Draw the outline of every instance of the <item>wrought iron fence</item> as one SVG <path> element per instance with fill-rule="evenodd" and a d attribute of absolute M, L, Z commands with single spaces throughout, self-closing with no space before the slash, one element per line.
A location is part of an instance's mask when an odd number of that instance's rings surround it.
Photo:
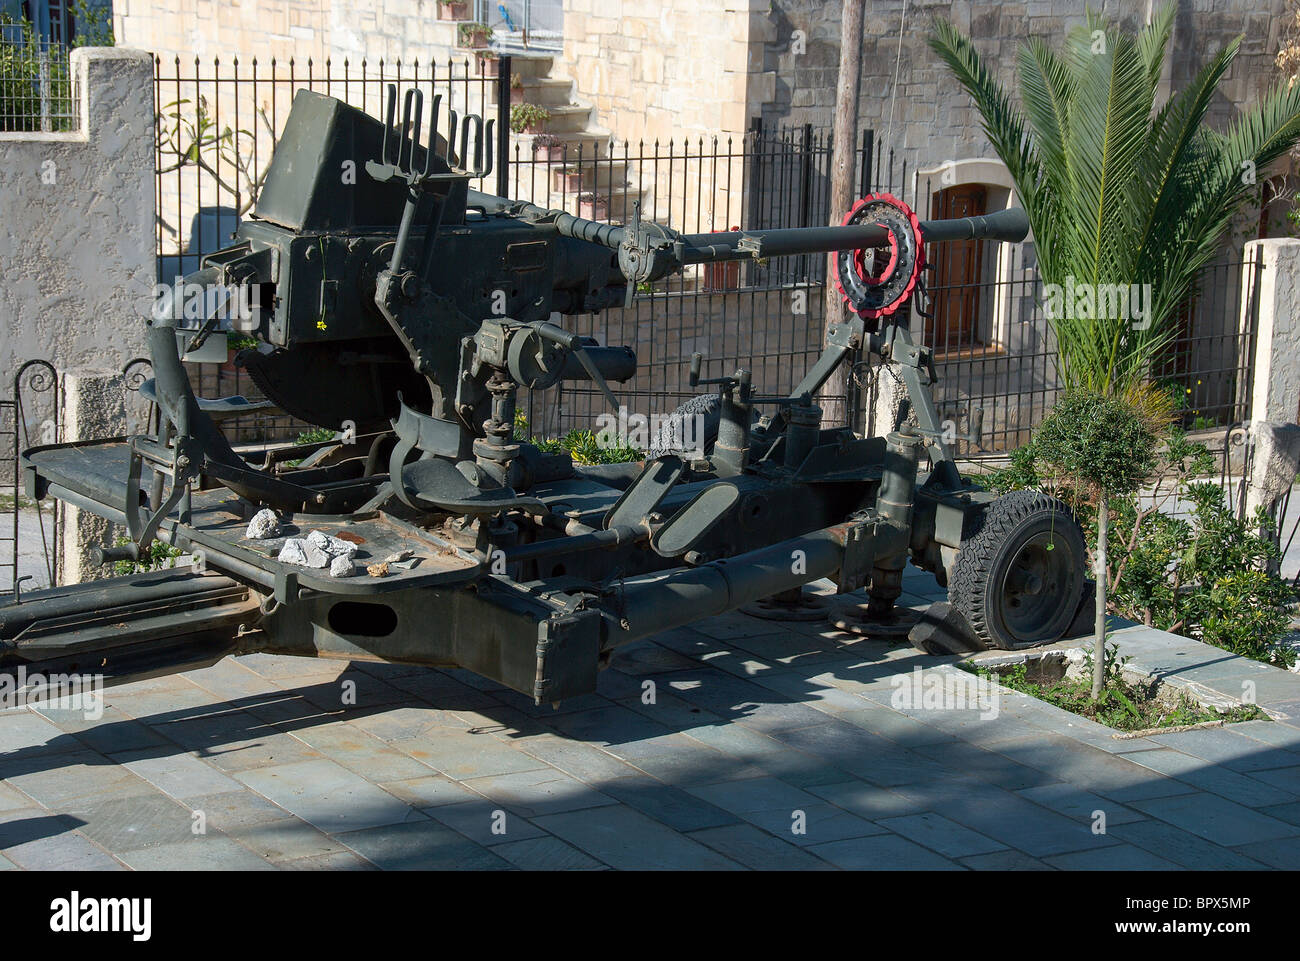
<path fill-rule="evenodd" d="M 30 360 L 20 366 L 11 383 L 12 392 L 9 399 L 0 402 L 0 441 L 9 453 L 8 516 L 0 536 L 0 603 L 18 596 L 24 582 L 31 581 L 34 588 L 59 584 L 60 560 L 54 544 L 60 513 L 58 501 L 32 502 L 27 500 L 23 492 L 19 458 L 22 450 L 33 446 L 55 443 L 60 439 L 59 376 L 54 366 L 46 360 Z M 24 545 L 28 557 L 24 564 Z"/>
<path fill-rule="evenodd" d="M 0 132 L 75 132 L 79 126 L 79 113 L 77 109 L 77 85 L 70 69 L 68 48 L 41 38 L 24 25 L 0 23 Z"/>
<path fill-rule="evenodd" d="M 688 233 L 821 225 L 840 218 L 830 207 L 831 135 L 814 127 L 767 127 L 757 120 L 742 136 L 631 144 L 575 132 L 509 131 L 512 100 L 521 100 L 513 58 L 463 59 L 425 66 L 401 64 L 189 63 L 157 61 L 159 279 L 196 270 L 200 257 L 225 245 L 239 220 L 250 212 L 293 96 L 301 87 L 336 96 L 379 117 L 388 83 L 423 88 L 427 110 L 437 93 L 457 109 L 496 117 L 498 130 L 496 173 L 470 186 L 603 221 L 628 222 L 635 212 Z M 696 266 L 640 291 L 633 306 L 565 320 L 579 333 L 636 349 L 641 369 L 620 391 L 631 411 L 663 415 L 696 391 L 686 382 L 690 356 L 702 352 L 706 377 L 747 366 L 765 393 L 791 389 L 823 347 L 827 257 L 811 254 L 767 263 Z M 1003 452 L 1021 445 L 1059 393 L 1055 350 L 1032 246 L 971 241 L 928 250 L 928 310 L 901 318 L 935 353 L 939 412 L 965 434 L 981 412 L 981 437 L 957 444 L 962 455 Z M 1183 385 L 1186 427 L 1220 426 L 1249 416 L 1249 368 L 1254 344 L 1253 302 L 1241 300 L 1242 279 L 1258 273 L 1258 265 L 1224 261 L 1207 270 L 1185 313 L 1185 328 L 1159 373 L 1164 380 Z M 867 130 L 856 147 L 854 195 L 887 191 L 905 200 L 924 218 L 982 213 L 1007 203 L 1007 190 L 946 183 L 941 171 L 912 171 Z M 550 435 L 592 426 L 606 402 L 594 388 L 565 384 L 530 397 L 526 409 L 533 432 Z M 259 394 L 236 366 L 204 365 L 193 373 L 201 395 Z M 311 425 L 259 414 L 261 420 L 237 422 L 235 441 L 287 439 Z M 852 378 L 843 401 L 855 427 L 865 427 L 880 374 Z"/>

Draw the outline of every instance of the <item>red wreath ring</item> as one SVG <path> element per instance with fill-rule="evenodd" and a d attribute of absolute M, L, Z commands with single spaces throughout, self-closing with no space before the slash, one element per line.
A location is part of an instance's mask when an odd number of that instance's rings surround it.
<path fill-rule="evenodd" d="M 850 226 L 856 214 L 867 204 L 879 201 L 883 201 L 896 208 L 908 218 L 914 235 L 917 257 L 909 278 L 901 294 L 889 303 L 877 308 L 867 308 L 857 310 L 844 290 L 840 280 L 836 256 L 832 255 L 836 286 L 845 302 L 865 319 L 875 319 L 891 315 L 913 295 L 925 260 L 925 250 L 918 217 L 906 203 L 888 192 L 868 194 L 856 202 L 842 221 L 842 226 Z M 869 286 L 879 286 L 891 278 L 898 265 L 898 241 L 893 231 L 887 231 L 892 255 L 885 269 L 876 277 L 869 277 L 865 271 L 863 249 L 854 251 L 852 264 L 860 279 Z"/>

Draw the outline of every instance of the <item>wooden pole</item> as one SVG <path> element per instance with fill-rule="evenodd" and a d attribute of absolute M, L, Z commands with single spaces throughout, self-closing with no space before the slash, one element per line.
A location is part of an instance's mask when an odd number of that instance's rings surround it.
<path fill-rule="evenodd" d="M 854 174 L 857 137 L 863 23 L 866 0 L 843 0 L 840 46 L 840 59 L 834 119 L 830 185 L 831 225 L 839 225 L 853 203 Z M 827 423 L 851 423 L 851 415 L 841 399 L 848 396 L 848 366 L 842 363 L 825 385 L 822 404 Z M 834 271 L 828 266 L 825 294 L 825 315 L 827 328 L 845 321 L 845 308 L 834 278 Z"/>

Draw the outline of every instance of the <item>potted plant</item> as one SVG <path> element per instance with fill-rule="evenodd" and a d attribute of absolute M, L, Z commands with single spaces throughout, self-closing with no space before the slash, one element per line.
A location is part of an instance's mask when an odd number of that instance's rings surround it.
<path fill-rule="evenodd" d="M 561 162 L 565 159 L 566 146 L 562 139 L 552 134 L 541 134 L 534 137 L 532 142 L 534 161 L 541 163 Z"/>
<path fill-rule="evenodd" d="M 476 51 L 477 70 L 480 76 L 486 78 L 495 78 L 499 76 L 500 64 L 498 54 L 490 50 Z"/>
<path fill-rule="evenodd" d="M 608 215 L 608 199 L 588 190 L 579 195 L 579 217 L 590 220 L 605 220 Z"/>
<path fill-rule="evenodd" d="M 553 182 L 557 191 L 567 193 L 581 191 L 583 186 L 583 169 L 579 166 L 568 164 L 553 169 Z"/>
<path fill-rule="evenodd" d="M 512 105 L 517 104 L 522 104 L 524 101 L 524 86 L 522 77 L 517 74 L 512 74 L 510 88 L 510 101 Z"/>
<path fill-rule="evenodd" d="M 513 132 L 523 134 L 537 134 L 542 132 L 545 125 L 551 116 L 549 111 L 539 105 L 527 103 L 512 105 L 510 112 L 510 127 Z"/>
<path fill-rule="evenodd" d="M 469 0 L 438 0 L 438 19 L 446 21 L 460 21 L 467 20 L 469 16 Z"/>
<path fill-rule="evenodd" d="M 487 48 L 493 34 L 492 28 L 485 23 L 477 22 L 464 22 L 459 24 L 457 31 L 458 39 L 458 44 L 461 48 L 476 49 L 482 49 Z"/>
<path fill-rule="evenodd" d="M 220 372 L 233 375 L 237 373 L 235 358 L 239 352 L 245 349 L 255 348 L 259 345 L 257 339 L 243 333 L 234 330 L 226 332 L 227 352 L 227 358 L 225 363 L 221 365 Z"/>
<path fill-rule="evenodd" d="M 740 289 L 740 262 L 736 261 L 705 263 L 704 276 L 704 287 L 706 291 L 723 291 Z M 739 225 L 731 228 L 732 232 L 740 231 Z"/>

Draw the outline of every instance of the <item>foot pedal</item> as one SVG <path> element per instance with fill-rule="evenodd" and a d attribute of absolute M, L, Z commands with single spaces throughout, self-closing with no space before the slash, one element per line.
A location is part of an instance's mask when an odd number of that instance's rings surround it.
<path fill-rule="evenodd" d="M 604 518 L 603 527 L 607 530 L 617 526 L 638 527 L 656 510 L 683 474 L 686 465 L 679 456 L 669 454 L 647 461 L 641 473 L 622 495 Z"/>
<path fill-rule="evenodd" d="M 733 509 L 740 497 L 740 491 L 734 484 L 724 482 L 712 484 L 695 497 L 655 534 L 651 542 L 652 549 L 665 558 L 680 556 L 693 548 L 696 543 Z"/>

